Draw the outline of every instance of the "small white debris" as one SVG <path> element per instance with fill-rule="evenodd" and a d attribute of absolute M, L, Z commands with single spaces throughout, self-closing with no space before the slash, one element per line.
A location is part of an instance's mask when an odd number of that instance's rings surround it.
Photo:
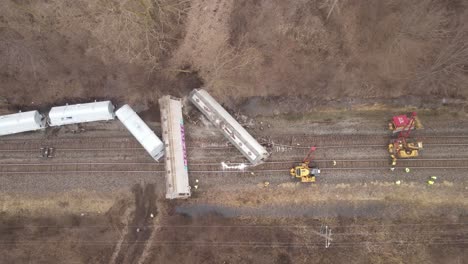
<path fill-rule="evenodd" d="M 197 183 L 200 181 L 197 179 L 194 181 Z"/>
<path fill-rule="evenodd" d="M 138 228 L 137 227 L 136 232 L 140 232 L 140 228 Z"/>
<path fill-rule="evenodd" d="M 231 169 L 244 170 L 247 166 L 247 165 L 243 163 L 239 163 L 238 165 L 227 165 L 225 162 L 221 162 L 221 163 L 223 170 L 226 169 Z"/>
<path fill-rule="evenodd" d="M 151 218 L 154 218 L 154 214 L 152 212 L 150 215 Z"/>
<path fill-rule="evenodd" d="M 85 216 L 85 213 L 81 213 L 81 216 Z"/>

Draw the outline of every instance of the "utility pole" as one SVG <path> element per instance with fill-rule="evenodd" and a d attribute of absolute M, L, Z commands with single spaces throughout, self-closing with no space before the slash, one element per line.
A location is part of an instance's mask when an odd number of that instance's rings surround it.
<path fill-rule="evenodd" d="M 332 231 L 330 227 L 329 229 L 327 225 L 325 228 L 325 248 L 329 248 L 329 247 L 331 243 L 331 233 Z"/>
<path fill-rule="evenodd" d="M 332 232 L 331 228 L 329 228 L 327 224 L 324 229 L 322 224 L 320 231 L 320 235 L 325 238 L 325 248 L 329 248 L 330 244 L 331 244 L 332 238 L 331 239 Z"/>

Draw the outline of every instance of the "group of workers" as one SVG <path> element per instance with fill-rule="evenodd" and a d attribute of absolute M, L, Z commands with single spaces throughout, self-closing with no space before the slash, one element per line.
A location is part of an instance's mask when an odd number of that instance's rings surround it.
<path fill-rule="evenodd" d="M 429 180 L 427 182 L 428 185 L 434 185 L 437 179 L 437 176 L 430 176 Z M 401 180 L 396 180 L 395 183 L 396 185 L 400 185 L 401 184 Z M 408 173 L 411 171 L 409 167 L 405 168 L 405 172 Z M 395 167 L 391 167 L 390 170 L 390 171 L 394 171 L 395 169 Z"/>
<path fill-rule="evenodd" d="M 427 182 L 428 185 L 434 185 L 437 179 L 437 177 L 435 176 L 431 176 Z M 395 183 L 397 185 L 399 185 L 403 182 L 400 180 L 396 180 Z M 411 172 L 411 169 L 407 167 L 405 169 L 406 174 L 407 173 Z M 333 160 L 332 163 L 333 166 L 336 166 L 337 163 L 336 160 Z M 390 171 L 394 171 L 395 169 L 395 167 L 391 167 L 390 170 Z M 395 165 L 393 162 L 392 163 L 392 165 Z"/>

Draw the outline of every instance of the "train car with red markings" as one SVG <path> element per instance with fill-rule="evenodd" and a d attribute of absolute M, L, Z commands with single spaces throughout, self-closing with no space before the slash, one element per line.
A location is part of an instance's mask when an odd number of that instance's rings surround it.
<path fill-rule="evenodd" d="M 185 130 L 182 111 L 182 103 L 180 98 L 169 96 L 163 96 L 159 100 L 161 116 L 162 136 L 165 149 L 165 165 L 166 187 L 166 199 L 185 199 L 191 197 L 191 189 L 189 183 L 188 173 L 187 152 L 185 141 Z"/>

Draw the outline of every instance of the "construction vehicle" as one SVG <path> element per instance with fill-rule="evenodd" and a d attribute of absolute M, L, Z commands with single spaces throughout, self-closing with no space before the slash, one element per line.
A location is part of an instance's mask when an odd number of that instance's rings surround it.
<path fill-rule="evenodd" d="M 423 127 L 418 117 L 417 116 L 416 112 L 412 112 L 411 114 L 405 115 L 398 115 L 393 117 L 391 122 L 388 124 L 389 128 L 394 134 L 397 133 L 410 130 L 418 129 L 422 129 Z"/>
<path fill-rule="evenodd" d="M 396 160 L 399 159 L 404 159 L 417 157 L 419 154 L 419 150 L 423 149 L 423 145 L 421 141 L 408 140 L 405 138 L 400 138 L 396 139 L 393 139 L 388 146 L 388 150 L 392 159 L 392 166 L 396 166 Z"/>
<path fill-rule="evenodd" d="M 414 111 L 409 118 L 405 115 L 402 115 L 393 117 L 393 124 L 395 125 L 393 131 L 398 131 L 398 138 L 391 140 L 388 146 L 388 150 L 390 154 L 392 161 L 392 166 L 395 166 L 397 159 L 404 159 L 417 157 L 419 155 L 419 151 L 423 148 L 422 142 L 413 139 L 409 139 L 411 131 L 414 129 L 422 127 L 421 123 L 417 118 Z"/>
<path fill-rule="evenodd" d="M 290 175 L 294 178 L 300 178 L 301 182 L 305 182 L 305 183 L 309 182 L 313 183 L 316 181 L 316 177 L 320 175 L 320 170 L 317 166 L 313 166 L 311 163 L 313 159 L 313 155 L 317 147 L 313 146 L 312 146 L 309 151 L 308 153 L 301 163 L 297 164 L 292 168 L 290 170 Z"/>

